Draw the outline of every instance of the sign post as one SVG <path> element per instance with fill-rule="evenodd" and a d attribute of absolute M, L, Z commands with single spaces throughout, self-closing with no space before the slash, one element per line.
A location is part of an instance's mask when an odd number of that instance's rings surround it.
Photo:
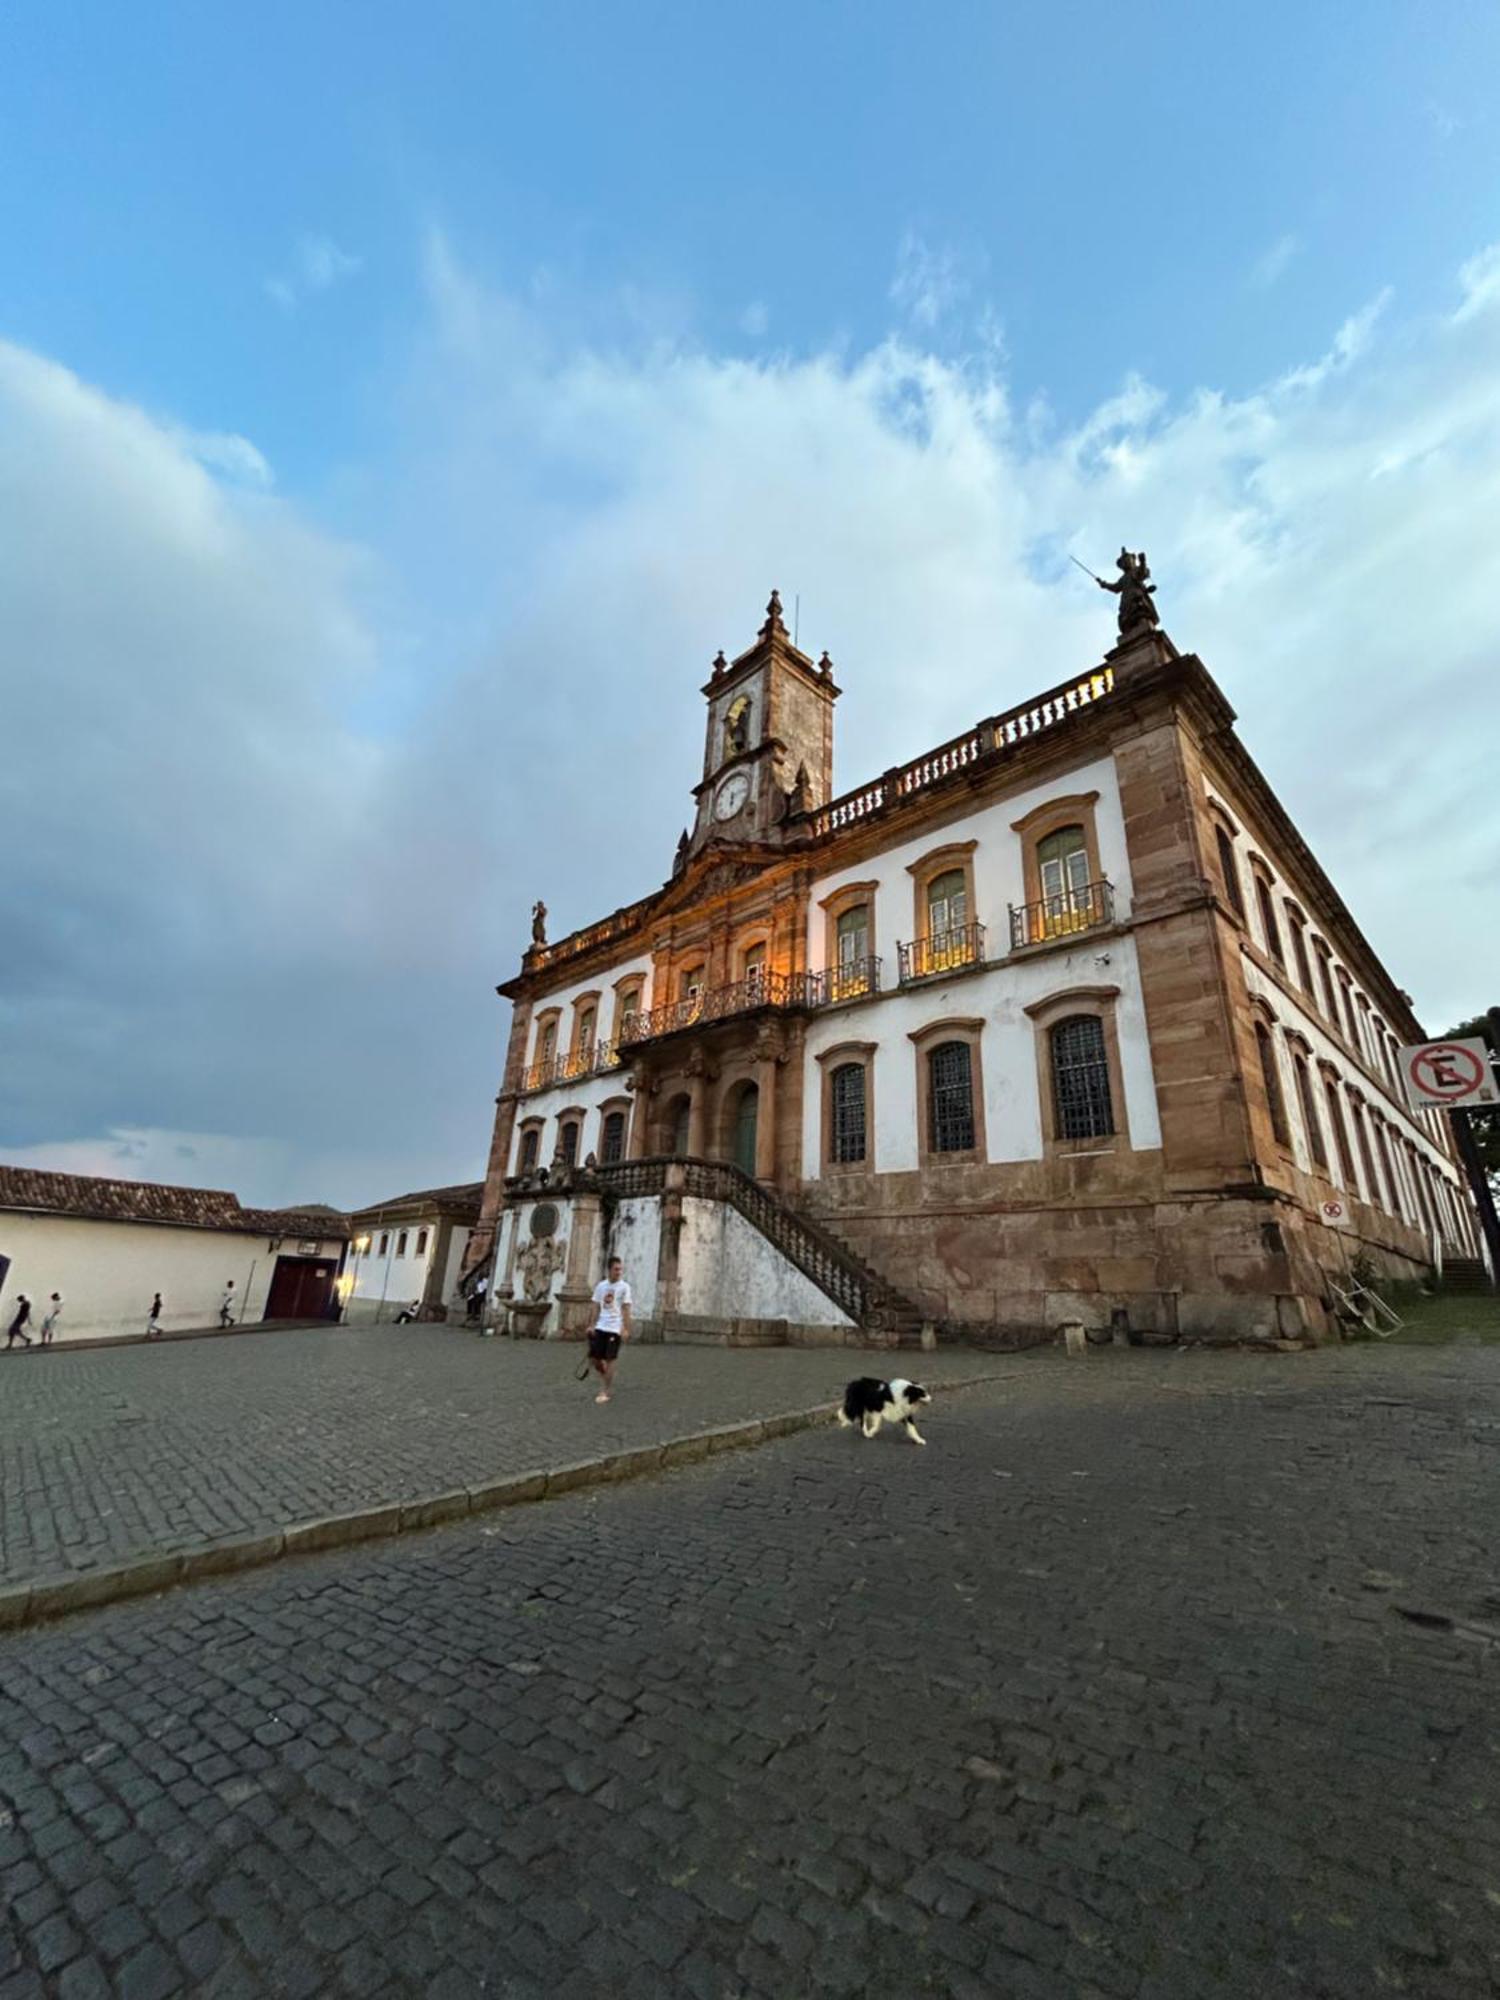
<path fill-rule="evenodd" d="M 1470 1110 L 1500 1106 L 1500 1089 L 1494 1076 L 1489 1047 L 1481 1037 L 1463 1037 L 1405 1047 L 1401 1051 L 1401 1070 L 1408 1100 L 1415 1110 L 1447 1109 L 1460 1159 L 1467 1173 L 1489 1252 L 1492 1281 L 1500 1282 L 1500 1220 L 1470 1121 Z"/>

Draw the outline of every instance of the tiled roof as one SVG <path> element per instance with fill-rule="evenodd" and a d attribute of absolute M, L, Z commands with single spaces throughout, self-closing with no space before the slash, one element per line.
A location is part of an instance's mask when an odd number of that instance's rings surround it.
<path fill-rule="evenodd" d="M 343 1238 L 348 1235 L 348 1218 L 336 1212 L 245 1209 L 232 1192 L 168 1186 L 0 1165 L 0 1209 L 117 1221 L 284 1236 Z"/>
<path fill-rule="evenodd" d="M 410 1192 L 351 1212 L 351 1221 L 369 1220 L 400 1211 L 413 1213 L 438 1211 L 462 1220 L 477 1221 L 484 1183 L 475 1182 Z"/>

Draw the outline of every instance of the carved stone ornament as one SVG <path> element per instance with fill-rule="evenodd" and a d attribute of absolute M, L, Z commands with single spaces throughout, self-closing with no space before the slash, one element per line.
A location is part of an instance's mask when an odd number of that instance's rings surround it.
<path fill-rule="evenodd" d="M 1101 588 L 1119 596 L 1118 629 L 1122 639 L 1138 630 L 1156 627 L 1159 623 L 1159 615 L 1152 601 L 1156 587 L 1148 580 L 1151 574 L 1144 551 L 1133 553 L 1122 547 L 1116 563 L 1122 575 L 1118 581 L 1096 578 Z"/>
<path fill-rule="evenodd" d="M 545 1202 L 535 1204 L 532 1210 L 529 1227 L 531 1236 L 538 1239 L 548 1238 L 556 1234 L 559 1221 L 559 1214 L 555 1205 Z"/>
<path fill-rule="evenodd" d="M 773 588 L 767 607 L 767 615 L 758 635 L 764 641 L 776 636 L 787 638 L 787 632 L 782 613 L 782 606 L 778 591 Z"/>
<path fill-rule="evenodd" d="M 553 1276 L 563 1267 L 566 1256 L 565 1246 L 554 1237 L 534 1238 L 518 1255 L 515 1268 L 525 1297 L 529 1302 L 539 1302 L 548 1296 Z"/>

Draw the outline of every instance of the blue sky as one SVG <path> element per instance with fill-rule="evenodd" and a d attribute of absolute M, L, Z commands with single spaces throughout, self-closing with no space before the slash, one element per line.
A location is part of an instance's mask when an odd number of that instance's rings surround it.
<path fill-rule="evenodd" d="M 1 901 L 13 947 L 0 1021 L 28 1061 L 0 1087 L 0 1147 L 10 1157 L 234 1184 L 252 1198 L 362 1199 L 479 1170 L 503 1027 L 491 990 L 513 962 L 533 893 L 580 923 L 661 879 L 692 783 L 701 665 L 749 637 L 771 582 L 803 596 L 804 636 L 834 649 L 845 683 L 840 776 L 849 783 L 1096 657 L 1108 622 L 1058 554 L 1148 543 L 1173 636 L 1205 654 L 1240 708 L 1247 737 L 1375 939 L 1438 1022 L 1500 988 L 1462 913 L 1496 861 L 1495 823 L 1479 809 L 1455 859 L 1443 812 L 1492 788 L 1474 758 L 1494 612 L 1482 582 L 1500 477 L 1496 389 L 1500 344 L 1500 10 L 1099 7 L 101 6 L 52 1 L 0 16 L 0 532 L 0 644 L 37 666 L 12 708 L 6 805 L 40 835 Z M 608 779 L 567 753 L 585 715 L 607 744 Z"/>

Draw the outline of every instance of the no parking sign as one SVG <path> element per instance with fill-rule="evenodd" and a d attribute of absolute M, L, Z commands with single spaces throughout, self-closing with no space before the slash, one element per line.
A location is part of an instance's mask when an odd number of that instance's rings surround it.
<path fill-rule="evenodd" d="M 1409 1103 L 1417 1110 L 1495 1105 L 1500 1102 L 1500 1093 L 1493 1076 L 1487 1043 L 1482 1038 L 1459 1038 L 1404 1047 L 1400 1053 L 1402 1075 Z"/>

